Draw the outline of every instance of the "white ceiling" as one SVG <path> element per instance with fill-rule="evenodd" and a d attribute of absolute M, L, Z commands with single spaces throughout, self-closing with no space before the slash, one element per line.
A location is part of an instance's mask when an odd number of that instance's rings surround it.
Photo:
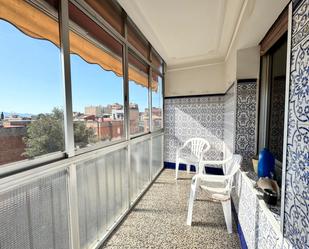
<path fill-rule="evenodd" d="M 289 1 L 287 0 L 178 0 L 117 0 L 152 44 L 165 60 L 169 67 L 177 68 L 216 63 L 224 61 L 239 29 L 246 31 L 248 34 L 243 35 L 241 43 L 247 45 L 257 45 L 271 25 Z"/>

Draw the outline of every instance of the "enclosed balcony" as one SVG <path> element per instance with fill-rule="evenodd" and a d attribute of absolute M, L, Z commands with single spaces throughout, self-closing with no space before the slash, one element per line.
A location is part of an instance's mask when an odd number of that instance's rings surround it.
<path fill-rule="evenodd" d="M 250 248 L 266 249 L 281 248 L 309 248 L 309 76 L 309 0 L 303 0 L 217 0 L 158 0 L 154 1 L 126 0 L 0 0 L 0 249 L 29 249 L 152 248 Z"/>

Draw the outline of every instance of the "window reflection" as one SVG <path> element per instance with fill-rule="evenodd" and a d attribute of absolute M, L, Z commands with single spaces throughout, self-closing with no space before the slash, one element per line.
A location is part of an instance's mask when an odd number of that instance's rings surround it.
<path fill-rule="evenodd" d="M 59 25 L 56 18 L 52 18 L 25 1 L 3 1 L 1 6 L 0 25 L 0 82 L 1 86 L 0 109 L 0 165 L 36 157 L 64 150 L 63 113 L 63 102 L 60 55 L 59 44 Z M 32 18 L 29 20 L 26 19 L 30 14 Z"/>
<path fill-rule="evenodd" d="M 162 78 L 156 74 L 154 72 L 153 76 L 152 87 L 152 122 L 153 130 L 157 130 L 162 128 L 163 126 L 163 117 L 162 119 L 163 113 L 163 97 L 162 82 Z"/>
<path fill-rule="evenodd" d="M 70 2 L 70 15 L 72 29 L 70 33 L 71 65 L 71 74 L 73 105 L 74 139 L 76 148 L 81 148 L 90 146 L 100 142 L 107 142 L 121 139 L 124 135 L 123 77 L 122 60 L 122 46 L 74 5 Z"/>
<path fill-rule="evenodd" d="M 144 64 L 140 61 L 134 56 L 130 52 L 129 57 L 129 98 L 130 106 L 129 104 L 130 118 L 130 134 L 133 135 L 149 132 L 149 123 L 148 90 L 148 85 L 149 87 L 148 78 L 148 66 Z"/>

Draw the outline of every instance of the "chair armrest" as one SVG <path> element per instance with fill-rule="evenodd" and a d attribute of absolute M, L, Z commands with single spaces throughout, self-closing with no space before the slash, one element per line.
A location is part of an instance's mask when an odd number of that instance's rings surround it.
<path fill-rule="evenodd" d="M 183 146 L 179 148 L 176 150 L 176 156 L 179 156 L 183 148 L 184 150 L 185 146 Z"/>
<path fill-rule="evenodd" d="M 219 161 L 215 160 L 201 160 L 201 161 L 200 163 L 205 165 L 206 164 L 215 165 L 219 165 L 224 164 L 233 159 L 232 158 L 231 156 L 230 158 L 223 160 L 217 160 Z"/>
<path fill-rule="evenodd" d="M 224 183 L 232 176 L 218 175 L 202 174 L 198 174 L 193 177 L 194 178 L 198 178 L 203 181 L 212 182 L 220 183 Z"/>

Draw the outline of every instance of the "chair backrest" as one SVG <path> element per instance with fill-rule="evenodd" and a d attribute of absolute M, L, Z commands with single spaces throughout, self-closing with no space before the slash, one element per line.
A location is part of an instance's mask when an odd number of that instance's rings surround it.
<path fill-rule="evenodd" d="M 233 154 L 231 158 L 226 164 L 224 168 L 224 173 L 225 175 L 229 175 L 233 176 L 238 170 L 240 167 L 242 160 L 242 156 L 237 154 Z"/>
<path fill-rule="evenodd" d="M 233 179 L 233 177 L 237 172 L 240 168 L 240 167 L 242 160 L 242 156 L 237 154 L 234 154 L 231 159 L 231 160 L 228 161 L 225 166 L 224 173 L 227 176 L 229 176 L 229 185 L 228 183 L 230 190 L 232 187 L 234 177 Z"/>
<path fill-rule="evenodd" d="M 207 151 L 210 149 L 210 145 L 208 141 L 206 139 L 202 138 L 192 138 L 190 139 L 189 139 L 185 142 L 184 147 L 187 147 L 194 156 L 200 159 L 202 155 L 202 153 Z"/>

